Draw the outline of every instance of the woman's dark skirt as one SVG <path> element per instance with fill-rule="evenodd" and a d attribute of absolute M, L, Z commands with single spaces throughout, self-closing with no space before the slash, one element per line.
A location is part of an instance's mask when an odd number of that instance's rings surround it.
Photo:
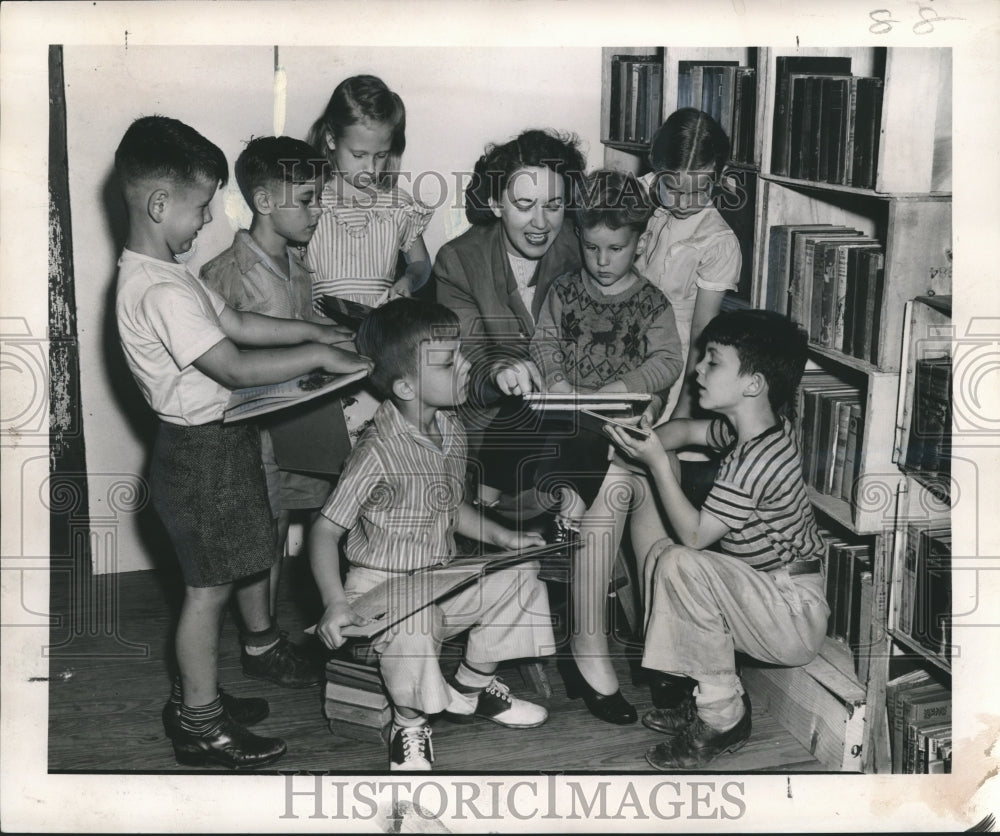
<path fill-rule="evenodd" d="M 169 534 L 187 586 L 202 587 L 222 585 L 269 569 L 276 557 L 275 535 L 262 462 L 258 427 L 251 422 L 226 425 L 215 423 L 196 426 L 180 426 L 161 422 L 153 452 L 151 472 L 151 492 L 153 505 Z"/>

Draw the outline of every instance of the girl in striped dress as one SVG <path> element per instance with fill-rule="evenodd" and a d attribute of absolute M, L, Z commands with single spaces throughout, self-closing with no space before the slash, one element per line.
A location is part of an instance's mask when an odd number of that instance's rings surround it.
<path fill-rule="evenodd" d="M 343 81 L 335 89 L 322 115 L 312 126 L 307 140 L 328 158 L 332 172 L 321 197 L 322 214 L 307 251 L 307 263 L 313 271 L 313 303 L 326 293 L 374 307 L 394 296 L 408 296 L 420 289 L 430 276 L 431 263 L 422 235 L 433 213 L 396 184 L 400 161 L 405 145 L 405 108 L 401 99 L 376 76 L 358 74 Z M 344 394 L 344 412 L 352 446 L 376 410 L 379 399 L 363 382 Z M 396 275 L 400 252 L 406 260 L 405 273 L 397 280 Z"/>
<path fill-rule="evenodd" d="M 380 304 L 391 295 L 409 295 L 423 285 L 430 274 L 430 259 L 422 237 L 433 211 L 415 202 L 411 195 L 396 184 L 400 161 L 405 145 L 405 110 L 402 100 L 377 77 L 359 74 L 338 84 L 323 114 L 312 126 L 308 140 L 329 159 L 333 175 L 324 188 L 321 200 L 323 213 L 306 255 L 313 272 L 313 298 L 328 293 L 373 306 Z M 407 264 L 405 274 L 395 282 L 399 252 L 404 254 Z"/>

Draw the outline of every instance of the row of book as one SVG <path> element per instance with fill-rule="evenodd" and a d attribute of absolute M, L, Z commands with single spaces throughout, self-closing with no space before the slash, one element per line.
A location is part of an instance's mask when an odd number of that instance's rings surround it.
<path fill-rule="evenodd" d="M 392 721 L 392 709 L 385 692 L 381 676 L 377 667 L 334 656 L 327 662 L 324 711 L 332 733 L 358 740 L 387 743 Z"/>
<path fill-rule="evenodd" d="M 703 111 L 717 120 L 730 139 L 732 161 L 753 165 L 756 116 L 756 71 L 754 67 L 738 65 L 736 61 L 683 61 L 678 61 L 678 107 L 693 107 Z"/>
<path fill-rule="evenodd" d="M 803 476 L 806 484 L 818 492 L 851 503 L 854 498 L 854 490 L 860 472 L 864 427 L 864 413 L 860 390 L 825 372 L 810 370 L 804 374 L 798 395 L 797 414 L 799 421 L 799 437 L 803 461 Z"/>
<path fill-rule="evenodd" d="M 663 65 L 662 58 L 654 56 L 614 55 L 611 60 L 609 140 L 645 144 L 650 143 L 661 122 L 662 104 Z"/>
<path fill-rule="evenodd" d="M 885 251 L 882 242 L 851 227 L 831 224 L 788 224 L 769 227 L 768 268 L 765 308 L 785 313 L 807 331 L 811 343 L 878 365 L 885 276 Z"/>
<path fill-rule="evenodd" d="M 886 706 L 889 725 L 892 772 L 906 774 L 927 774 L 950 773 L 952 765 L 952 703 L 950 689 L 935 681 L 925 670 L 916 670 L 891 679 L 886 685 Z"/>
<path fill-rule="evenodd" d="M 930 525 L 925 521 L 908 523 L 905 533 L 905 542 L 897 557 L 894 580 L 893 623 L 897 631 L 906 635 L 929 654 L 944 659 L 950 658 L 951 626 L 951 531 L 948 525 Z"/>
<path fill-rule="evenodd" d="M 776 61 L 776 85 L 771 172 L 776 175 L 868 189 L 874 188 L 879 145 L 883 92 L 883 81 L 878 77 L 851 76 L 851 58 L 822 56 L 777 56 Z"/>
<path fill-rule="evenodd" d="M 874 591 L 872 565 L 873 558 L 872 547 L 869 543 L 848 543 L 830 536 L 827 543 L 826 560 L 826 596 L 830 609 L 827 635 L 832 638 L 842 640 L 851 650 L 859 682 L 867 682 L 871 655 L 870 638 L 868 629 L 874 604 Z"/>
<path fill-rule="evenodd" d="M 913 412 L 903 468 L 908 471 L 923 474 L 923 483 L 945 502 L 950 498 L 950 476 L 952 405 L 952 363 L 950 355 L 917 359 L 914 365 L 913 392 Z"/>

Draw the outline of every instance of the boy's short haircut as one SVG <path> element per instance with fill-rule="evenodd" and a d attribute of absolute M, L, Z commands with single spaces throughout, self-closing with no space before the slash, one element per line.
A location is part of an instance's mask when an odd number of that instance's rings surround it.
<path fill-rule="evenodd" d="M 374 367 L 369 379 L 383 394 L 391 395 L 394 382 L 407 375 L 416 375 L 419 369 L 421 344 L 430 340 L 446 340 L 457 339 L 459 335 L 459 318 L 451 309 L 438 303 L 410 298 L 396 298 L 373 310 L 362 322 L 357 332 L 356 345 L 359 353 L 373 359 Z"/>
<path fill-rule="evenodd" d="M 238 157 L 234 166 L 236 181 L 247 204 L 253 209 L 253 192 L 260 187 L 266 188 L 275 183 L 290 185 L 308 183 L 325 176 L 328 169 L 328 161 L 306 142 L 287 136 L 269 136 L 252 139 Z"/>
<path fill-rule="evenodd" d="M 786 316 L 772 311 L 752 309 L 725 312 L 718 315 L 707 324 L 699 336 L 698 347 L 701 351 L 710 343 L 734 347 L 739 357 L 741 375 L 760 373 L 767 381 L 769 403 L 777 415 L 785 413 L 800 383 L 807 359 L 808 337 L 802 329 Z"/>
<path fill-rule="evenodd" d="M 590 174 L 577 189 L 578 193 L 575 201 L 574 220 L 578 230 L 603 226 L 615 230 L 626 226 L 639 233 L 643 232 L 654 209 L 646 190 L 638 179 L 630 173 L 607 169 L 599 169 Z"/>
<path fill-rule="evenodd" d="M 224 185 L 228 182 L 228 164 L 222 150 L 184 122 L 168 117 L 155 115 L 137 118 L 125 132 L 115 154 L 115 169 L 124 190 L 144 180 L 162 179 L 188 186 L 207 181 Z"/>

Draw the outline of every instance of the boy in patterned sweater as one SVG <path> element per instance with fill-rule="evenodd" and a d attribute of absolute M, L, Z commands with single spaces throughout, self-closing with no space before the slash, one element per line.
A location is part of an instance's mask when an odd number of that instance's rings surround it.
<path fill-rule="evenodd" d="M 547 393 L 666 393 L 680 374 L 683 361 L 673 311 L 665 295 L 633 269 L 634 258 L 643 251 L 649 236 L 644 232 L 652 207 L 643 187 L 633 175 L 611 170 L 597 170 L 586 179 L 574 218 L 582 252 L 583 270 L 555 279 L 544 300 L 531 345 L 532 357 L 538 365 Z M 534 482 L 541 487 L 558 474 L 559 512 L 556 519 L 566 528 L 576 529 L 584 512 L 596 496 L 607 470 L 609 450 L 600 437 L 584 432 L 572 437 L 560 432 L 557 457 L 541 461 Z"/>
<path fill-rule="evenodd" d="M 710 420 L 674 419 L 658 428 L 644 440 L 609 426 L 607 431 L 624 452 L 647 467 L 678 544 L 663 539 L 651 548 L 644 565 L 650 576 L 644 666 L 666 674 L 661 703 L 642 718 L 645 725 L 669 737 L 645 753 L 650 764 L 660 770 L 702 769 L 721 753 L 734 751 L 745 743 L 751 732 L 750 704 L 734 668 L 736 650 L 773 665 L 800 666 L 814 659 L 825 638 L 829 609 L 825 599 L 821 557 L 824 545 L 805 489 L 797 440 L 786 412 L 806 363 L 807 337 L 789 318 L 771 311 L 747 310 L 720 314 L 707 324 L 698 341 L 704 353 L 695 369 L 699 407 L 717 414 Z M 722 453 L 718 476 L 700 511 L 685 498 L 677 479 L 678 466 L 672 451 L 691 445 L 710 447 Z"/>

